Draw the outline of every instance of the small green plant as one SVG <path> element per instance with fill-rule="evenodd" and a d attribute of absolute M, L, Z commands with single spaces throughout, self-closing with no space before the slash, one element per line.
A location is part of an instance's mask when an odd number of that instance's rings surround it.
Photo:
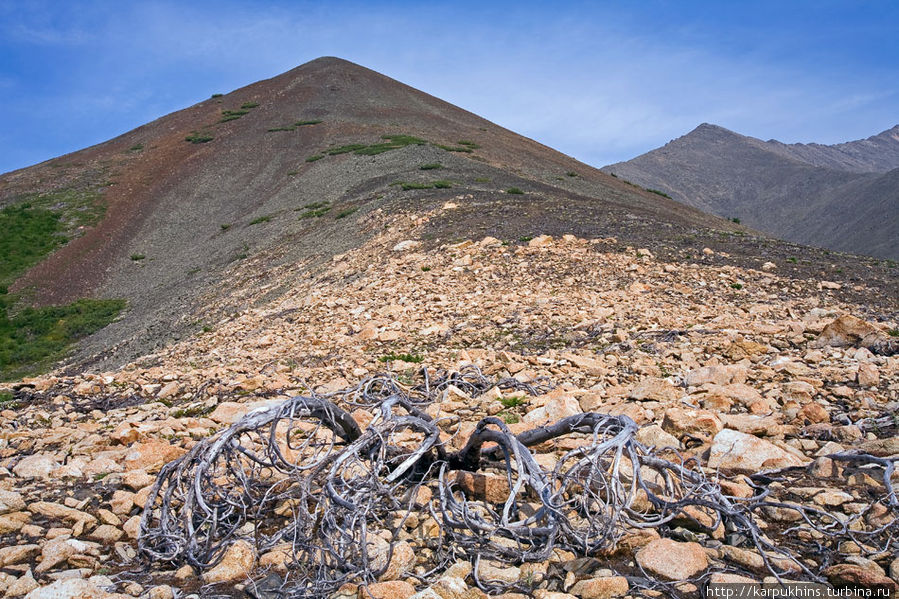
<path fill-rule="evenodd" d="M 646 191 L 667 198 L 671 199 L 671 196 L 666 193 L 656 189 L 646 188 Z"/>
<path fill-rule="evenodd" d="M 730 284 L 730 287 L 736 290 L 739 290 L 743 288 L 743 286 L 741 283 L 737 283 L 735 282 Z"/>
<path fill-rule="evenodd" d="M 223 96 L 223 94 L 221 93 L 215 93 L 211 95 L 211 98 L 219 98 Z"/>
<path fill-rule="evenodd" d="M 521 236 L 520 238 L 519 236 L 519 241 L 522 242 L 526 243 L 532 240 L 534 238 L 531 236 Z"/>
<path fill-rule="evenodd" d="M 434 170 L 443 168 L 441 164 L 439 163 L 427 163 L 429 164 L 424 164 L 419 167 L 420 170 Z"/>
<path fill-rule="evenodd" d="M 576 172 L 572 171 L 567 171 L 566 174 L 566 176 L 571 177 L 577 177 L 578 175 Z"/>
<path fill-rule="evenodd" d="M 489 178 L 483 177 L 478 177 L 474 179 L 475 182 L 482 183 L 489 183 L 491 180 Z"/>
<path fill-rule="evenodd" d="M 354 207 L 355 208 L 346 209 L 339 212 L 335 216 L 336 219 L 342 219 L 347 217 L 355 213 L 359 209 Z"/>
<path fill-rule="evenodd" d="M 499 400 L 502 405 L 506 408 L 512 408 L 520 406 L 525 404 L 526 400 L 524 396 L 512 396 L 508 397 L 504 397 Z"/>
<path fill-rule="evenodd" d="M 304 120 L 302 121 L 298 121 L 294 123 L 294 126 L 297 127 L 315 125 L 320 123 L 323 121 L 321 120 Z"/>
<path fill-rule="evenodd" d="M 285 173 L 289 176 L 294 176 L 300 173 L 298 172 L 300 171 L 295 170 Z"/>
<path fill-rule="evenodd" d="M 308 163 L 314 162 L 320 160 L 325 157 L 323 154 L 317 154 L 307 157 L 305 161 Z"/>
<path fill-rule="evenodd" d="M 395 353 L 390 353 L 377 358 L 380 362 L 384 363 L 397 360 L 410 363 L 423 363 L 424 357 L 416 354 L 404 353 L 399 354 Z"/>
<path fill-rule="evenodd" d="M 136 254 L 131 254 L 130 259 L 133 261 L 140 261 L 145 259 L 147 257 L 143 254 L 135 253 Z"/>
<path fill-rule="evenodd" d="M 421 269 L 422 272 L 427 272 L 431 270 L 431 267 L 429 266 L 422 266 Z"/>
<path fill-rule="evenodd" d="M 445 180 L 439 180 L 433 182 L 433 187 L 437 189 L 446 189 L 452 187 L 452 182 Z"/>
<path fill-rule="evenodd" d="M 237 261 L 246 259 L 249 255 L 249 247 L 247 243 L 243 243 L 241 250 L 238 254 L 236 254 L 232 261 Z"/>
<path fill-rule="evenodd" d="M 517 414 L 504 411 L 500 411 L 497 415 L 502 418 L 503 421 L 507 424 L 516 424 L 520 422 L 520 418 Z"/>
<path fill-rule="evenodd" d="M 741 219 L 737 217 L 734 217 L 730 219 L 733 223 L 738 224 L 742 223 L 741 222 Z"/>
<path fill-rule="evenodd" d="M 460 146 L 463 146 L 472 149 L 477 149 L 481 147 L 481 146 L 474 142 L 466 140 L 461 140 L 457 142 Z"/>
<path fill-rule="evenodd" d="M 787 261 L 794 264 L 798 262 L 797 258 L 795 257 L 789 257 L 788 256 Z"/>
<path fill-rule="evenodd" d="M 229 223 L 224 223 L 219 225 L 222 231 L 226 231 L 231 228 L 232 225 Z"/>
<path fill-rule="evenodd" d="M 888 331 L 888 335 L 892 337 L 899 337 L 899 329 L 891 329 Z"/>
<path fill-rule="evenodd" d="M 241 109 L 246 110 L 248 110 L 259 106 L 259 102 L 254 102 L 250 101 L 252 102 L 247 102 L 241 105 Z"/>
<path fill-rule="evenodd" d="M 0 390 L 0 406 L 13 402 L 15 398 L 14 394 L 10 391 L 6 390 Z"/>
<path fill-rule="evenodd" d="M 127 151 L 129 153 L 137 153 L 141 152 L 144 148 L 144 146 L 141 142 L 130 147 Z"/>
<path fill-rule="evenodd" d="M 268 222 L 271 220 L 272 216 L 270 215 L 264 215 L 254 219 L 249 222 L 249 225 L 254 225 L 263 223 Z"/>
<path fill-rule="evenodd" d="M 193 132 L 185 138 L 185 141 L 195 144 L 206 143 L 214 139 L 213 135 L 207 132 L 197 132 Z"/>
<path fill-rule="evenodd" d="M 519 195 L 524 193 L 520 188 L 516 187 L 511 187 L 506 190 L 506 193 L 509 194 Z"/>
<path fill-rule="evenodd" d="M 209 325 L 205 324 L 204 324 L 201 329 L 203 333 L 208 333 L 212 331 L 213 331 L 213 327 Z"/>

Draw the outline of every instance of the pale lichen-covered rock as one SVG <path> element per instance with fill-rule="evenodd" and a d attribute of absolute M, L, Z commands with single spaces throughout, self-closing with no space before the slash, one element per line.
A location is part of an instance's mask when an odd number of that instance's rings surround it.
<path fill-rule="evenodd" d="M 763 470 L 780 468 L 790 466 L 803 466 L 812 460 L 801 458 L 772 443 L 748 434 L 729 429 L 722 429 L 713 439 L 707 467 L 733 473 L 753 473 Z"/>

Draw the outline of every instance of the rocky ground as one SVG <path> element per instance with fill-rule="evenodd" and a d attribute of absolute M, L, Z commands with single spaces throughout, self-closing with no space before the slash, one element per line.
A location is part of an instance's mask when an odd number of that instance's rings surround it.
<path fill-rule="evenodd" d="M 443 435 L 450 446 L 458 445 L 485 415 L 498 415 L 516 433 L 583 411 L 628 416 L 642 426 L 637 438 L 646 445 L 675 448 L 721 482 L 728 495 L 746 497 L 756 493 L 746 476 L 791 467 L 791 477 L 766 481 L 772 497 L 827 511 L 857 531 L 874 531 L 893 522 L 884 486 L 874 471 L 825 457 L 849 449 L 893 461 L 899 458 L 897 321 L 873 319 L 865 307 L 837 300 L 838 283 L 780 277 L 781 265 L 768 262 L 757 271 L 719 264 L 712 249 L 693 262 L 665 263 L 637 246 L 621 252 L 616 240 L 540 236 L 525 240 L 479 239 L 431 248 L 419 238 L 434 214 L 388 217 L 376 211 L 366 225 L 382 231 L 362 248 L 339 256 L 313 280 L 300 279 L 288 266 L 258 276 L 247 262 L 235 265 L 221 284 L 232 296 L 260 306 L 226 318 L 205 332 L 113 372 L 50 375 L 10 386 L 0 417 L 0 587 L 7 597 L 242 596 L 248 578 L 285 568 L 284 559 L 241 542 L 212 570 L 197 572 L 180 564 L 147 564 L 135 553 L 140 517 L 159 468 L 250 411 L 298 393 L 337 391 L 386 370 L 407 386 L 419 382 L 421 369 L 455 369 L 474 363 L 488 376 L 551 381 L 555 388 L 536 397 L 494 390 L 474 398 L 457 389 L 432 409 L 447 416 Z M 622 536 L 621 550 L 588 563 L 563 550 L 539 564 L 480 564 L 482 576 L 511 583 L 528 580 L 534 596 L 556 599 L 694 593 L 708 581 L 766 581 L 771 575 L 758 553 L 730 542 L 724 529 L 700 533 L 683 523 Z M 799 563 L 777 558 L 787 580 L 810 580 L 799 564 L 833 584 L 897 590 L 899 575 L 895 540 L 868 543 L 819 537 L 821 552 L 798 554 Z M 426 585 L 413 575 L 427 571 L 428 553 L 412 550 L 428 523 L 413 521 L 387 575 L 374 585 L 342 587 L 338 597 L 480 597 L 469 563 L 461 560 Z M 765 534 L 785 549 L 817 537 L 783 534 L 796 519 L 788 510 L 769 509 L 758 516 Z M 549 464 L 578 443 L 577 438 L 538 446 L 538 462 Z M 678 584 L 646 590 L 633 574 Z M 491 478 L 468 489 L 490 501 Z M 359 423 L 371 421 L 371 411 L 350 408 Z M 455 210 L 450 201 L 438 213 Z"/>

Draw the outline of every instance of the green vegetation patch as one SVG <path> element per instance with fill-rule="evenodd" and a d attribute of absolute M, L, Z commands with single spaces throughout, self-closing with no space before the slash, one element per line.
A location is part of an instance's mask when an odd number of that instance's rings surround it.
<path fill-rule="evenodd" d="M 59 213 L 41 208 L 34 208 L 29 202 L 5 207 L 0 212 L 0 285 L 6 286 L 12 283 L 17 276 L 38 262 L 67 241 Z"/>
<path fill-rule="evenodd" d="M 130 147 L 127 151 L 129 153 L 139 153 L 143 151 L 144 147 L 144 146 L 141 142 Z"/>
<path fill-rule="evenodd" d="M 349 209 L 343 210 L 336 214 L 335 218 L 340 219 L 345 218 L 357 212 L 358 208 L 351 208 Z"/>
<path fill-rule="evenodd" d="M 264 215 L 254 219 L 249 222 L 249 225 L 254 225 L 263 223 L 271 221 L 272 215 Z"/>
<path fill-rule="evenodd" d="M 299 215 L 299 219 L 318 218 L 328 213 L 331 209 L 330 203 L 327 201 L 320 201 L 307 204 L 303 207 L 304 211 Z"/>
<path fill-rule="evenodd" d="M 93 225 L 102 218 L 106 208 L 97 187 L 82 190 L 66 189 L 25 196 L 26 201 L 11 205 L 0 210 L 0 379 L 9 380 L 38 373 L 56 359 L 62 356 L 72 343 L 98 330 L 113 320 L 125 305 L 124 300 L 79 300 L 68 305 L 37 308 L 17 306 L 21 299 L 18 294 L 8 294 L 8 287 L 22 274 L 77 234 L 80 227 Z"/>
<path fill-rule="evenodd" d="M 325 157 L 323 154 L 318 154 L 310 156 L 304 160 L 308 163 L 314 162 L 319 160 Z"/>
<path fill-rule="evenodd" d="M 298 121 L 294 123 L 295 128 L 296 127 L 309 126 L 319 124 L 323 122 L 322 120 L 301 120 L 303 121 Z"/>
<path fill-rule="evenodd" d="M 185 141 L 196 144 L 205 143 L 213 140 L 214 136 L 208 132 L 199 132 L 195 131 L 186 137 L 185 136 Z"/>
<path fill-rule="evenodd" d="M 511 187 L 506 190 L 507 195 L 508 194 L 519 195 L 525 193 L 519 188 L 515 187 Z"/>
<path fill-rule="evenodd" d="M 666 193 L 656 189 L 647 188 L 643 188 L 647 191 L 663 197 L 671 199 L 671 196 Z"/>
<path fill-rule="evenodd" d="M 27 307 L 10 316 L 11 296 L 4 294 L 0 296 L 0 380 L 10 380 L 37 373 L 45 369 L 51 363 L 62 356 L 71 344 L 101 329 L 114 320 L 125 305 L 125 301 L 120 299 L 100 300 L 82 299 L 67 305 L 36 308 Z"/>
<path fill-rule="evenodd" d="M 133 261 L 141 261 L 145 259 L 147 257 L 143 254 L 136 254 L 138 253 L 130 255 L 130 259 Z"/>
<path fill-rule="evenodd" d="M 526 399 L 522 396 L 512 396 L 508 397 L 504 397 L 499 400 L 502 405 L 506 408 L 511 408 L 520 406 L 526 404 Z"/>
<path fill-rule="evenodd" d="M 248 110 L 259 106 L 259 102 L 254 102 L 250 101 L 252 102 L 247 102 L 241 105 L 241 109 L 244 110 Z"/>
<path fill-rule="evenodd" d="M 243 116 L 249 113 L 249 109 L 242 109 L 238 110 L 222 110 L 222 116 L 219 121 L 219 123 L 223 123 L 241 118 Z"/>
<path fill-rule="evenodd" d="M 443 168 L 441 164 L 439 163 L 427 163 L 429 164 L 424 164 L 419 167 L 420 170 L 434 170 Z"/>

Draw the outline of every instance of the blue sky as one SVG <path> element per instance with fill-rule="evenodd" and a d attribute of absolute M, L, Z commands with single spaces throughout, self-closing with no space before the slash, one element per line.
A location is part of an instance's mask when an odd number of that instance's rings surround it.
<path fill-rule="evenodd" d="M 705 121 L 764 139 L 829 143 L 867 137 L 899 123 L 899 3 L 890 0 L 741 2 L 639 1 L 574 3 L 516 2 L 232 2 L 227 0 L 179 2 L 0 1 L 0 173 L 101 142 L 158 117 L 201 100 L 277 74 L 324 54 L 338 56 L 377 70 L 596 166 L 633 157 L 683 134 Z"/>

